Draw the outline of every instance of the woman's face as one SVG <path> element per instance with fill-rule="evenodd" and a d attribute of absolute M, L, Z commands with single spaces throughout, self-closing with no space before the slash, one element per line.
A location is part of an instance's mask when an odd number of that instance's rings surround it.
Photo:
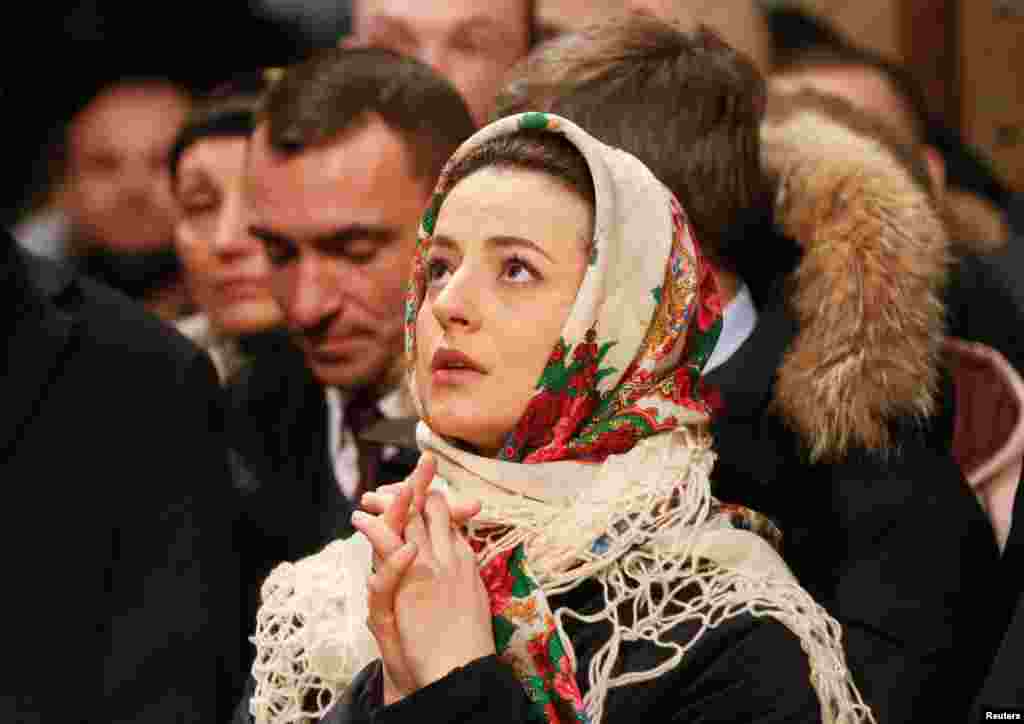
<path fill-rule="evenodd" d="M 246 146 L 245 137 L 226 136 L 206 138 L 191 145 L 180 158 L 177 188 L 177 194 L 183 213 L 176 229 L 176 245 L 193 298 L 218 330 L 227 334 L 250 333 L 269 328 L 280 322 L 280 311 L 269 292 L 269 264 L 262 246 L 246 232 L 242 206 L 242 186 Z"/>
<path fill-rule="evenodd" d="M 427 259 L 427 290 L 417 317 L 415 383 L 429 424 L 435 432 L 469 443 L 482 455 L 495 455 L 526 409 L 573 304 L 586 270 L 586 248 L 593 235 L 593 210 L 590 204 L 562 182 L 539 172 L 506 167 L 488 167 L 472 173 L 452 189 L 441 207 Z"/>

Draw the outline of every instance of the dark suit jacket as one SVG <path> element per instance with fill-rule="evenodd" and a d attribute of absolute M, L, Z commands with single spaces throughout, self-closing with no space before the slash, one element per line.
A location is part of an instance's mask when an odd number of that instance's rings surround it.
<path fill-rule="evenodd" d="M 1024 594 L 1021 589 L 1024 584 L 1024 497 L 1019 486 L 1014 504 L 1013 519 L 1015 524 L 1011 529 L 1001 563 L 1003 570 L 1002 584 L 1017 597 L 1012 616 L 990 670 L 974 704 L 970 722 L 985 722 L 985 712 L 1009 709 L 1024 714 Z M 986 599 L 992 601 L 992 596 Z"/>
<path fill-rule="evenodd" d="M 4 486 L 4 617 L 9 658 L 0 700 L 0 722 L 210 722 L 222 717 L 236 695 L 242 672 L 237 658 L 238 570 L 231 538 L 232 495 L 216 375 L 207 357 L 190 342 L 119 295 L 99 287 L 52 263 L 21 258 L 9 237 L 0 239 L 0 294 L 4 297 L 0 320 L 6 343 L 0 387 L 0 479 Z"/>
<path fill-rule="evenodd" d="M 250 633 L 254 629 L 259 587 L 272 568 L 282 561 L 292 561 L 314 553 L 332 540 L 350 535 L 353 505 L 338 488 L 328 450 L 326 401 L 323 389 L 306 366 L 300 351 L 290 344 L 282 342 L 273 353 L 254 359 L 228 386 L 230 432 L 234 449 L 236 473 L 245 496 L 242 545 L 246 558 L 244 569 L 247 603 L 244 612 Z M 397 457 L 380 463 L 378 484 L 401 481 L 411 473 L 419 456 L 416 450 L 402 450 Z"/>
<path fill-rule="evenodd" d="M 771 409 L 776 370 L 796 330 L 780 295 L 761 309 L 759 322 L 751 338 L 724 365 L 708 374 L 708 381 L 721 390 L 726 410 L 713 424 L 718 458 L 712 478 L 718 498 L 744 503 L 773 516 L 784 530 L 783 554 L 800 581 L 843 625 L 848 664 L 880 723 L 962 719 L 993 654 L 998 617 L 984 593 L 997 578 L 998 553 L 990 526 L 949 453 L 952 407 L 923 427 L 908 423 L 898 427 L 899 450 L 883 455 L 855 451 L 839 464 L 807 464 L 800 442 Z"/>

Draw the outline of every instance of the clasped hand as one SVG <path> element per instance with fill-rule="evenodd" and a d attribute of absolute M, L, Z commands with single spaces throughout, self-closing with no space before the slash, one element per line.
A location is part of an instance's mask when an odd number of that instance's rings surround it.
<path fill-rule="evenodd" d="M 353 514 L 353 525 L 368 538 L 374 550 L 374 570 L 368 579 L 368 626 L 380 648 L 384 671 L 384 704 L 389 704 L 447 675 L 449 671 L 495 652 L 489 599 L 477 566 L 475 555 L 461 529 L 465 522 L 479 512 L 479 503 L 450 504 L 440 492 L 427 490 L 435 471 L 435 461 L 425 452 L 412 475 L 402 483 L 382 487 L 375 493 L 367 493 L 362 500 L 364 511 Z"/>

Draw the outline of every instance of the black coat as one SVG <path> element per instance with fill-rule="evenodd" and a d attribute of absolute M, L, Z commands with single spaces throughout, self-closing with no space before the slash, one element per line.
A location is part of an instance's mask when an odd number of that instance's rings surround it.
<path fill-rule="evenodd" d="M 261 582 L 277 564 L 311 555 L 333 540 L 352 535 L 351 515 L 355 508 L 338 486 L 328 450 L 327 409 L 324 390 L 306 366 L 300 350 L 284 340 L 272 350 L 265 349 L 228 384 L 229 427 L 235 472 L 244 496 L 244 515 L 239 536 L 244 553 L 243 582 L 246 602 L 242 613 L 250 635 L 254 629 Z M 379 462 L 378 485 L 404 480 L 414 469 L 419 451 L 402 449 L 397 457 Z"/>
<path fill-rule="evenodd" d="M 808 724 L 821 721 L 820 705 L 809 679 L 809 664 L 797 638 L 780 623 L 742 614 L 706 631 L 677 667 L 655 679 L 610 690 L 605 701 L 604 722 L 726 722 L 738 724 Z M 402 724 L 426 721 L 438 724 L 516 724 L 529 721 L 529 699 L 509 666 L 493 656 L 477 660 L 388 707 L 382 707 L 382 678 L 379 660 L 364 669 L 336 707 L 322 721 L 326 724 Z M 590 660 L 607 638 L 607 627 L 583 624 L 568 618 L 564 624 L 577 659 L 577 682 L 584 696 L 587 691 Z M 651 669 L 664 655 L 647 641 L 624 643 L 617 673 Z M 594 610 L 604 599 L 598 584 L 593 583 L 549 600 L 553 609 L 570 604 L 576 611 Z M 672 630 L 672 641 L 684 645 L 693 637 L 694 627 L 685 623 Z"/>
<path fill-rule="evenodd" d="M 962 719 L 992 655 L 999 617 L 983 594 L 997 576 L 998 553 L 989 524 L 949 452 L 953 415 L 951 396 L 946 393 L 944 413 L 924 424 L 897 425 L 898 449 L 883 454 L 855 451 L 837 464 L 808 464 L 801 440 L 780 421 L 772 406 L 775 373 L 797 329 L 779 295 L 761 308 L 759 322 L 751 338 L 723 366 L 709 373 L 707 381 L 720 389 L 726 409 L 713 423 L 718 460 L 712 476 L 716 497 L 746 504 L 774 517 L 784 532 L 783 554 L 800 581 L 842 624 L 849 666 L 880 723 Z"/>
<path fill-rule="evenodd" d="M 234 510 L 217 379 L 209 358 L 190 342 L 119 295 L 99 287 L 50 262 L 21 258 L 10 238 L 0 239 L 0 294 L 5 298 L 0 318 L 6 342 L 0 388 L 0 475 L 5 491 L 5 519 L 2 527 L 7 664 L 0 702 L 0 722 L 56 722 L 209 722 L 223 717 L 238 692 L 242 672 L 236 656 L 239 606 L 238 565 L 231 539 Z"/>
<path fill-rule="evenodd" d="M 985 712 L 1007 710 L 1024 713 L 1024 592 L 1024 522 L 1024 496 L 1019 485 L 1014 505 L 1013 520 L 1017 522 L 1011 529 L 1001 563 L 1004 573 L 996 584 L 1005 584 L 1017 597 L 1012 617 L 984 683 L 977 697 L 972 711 L 971 722 L 985 722 Z"/>

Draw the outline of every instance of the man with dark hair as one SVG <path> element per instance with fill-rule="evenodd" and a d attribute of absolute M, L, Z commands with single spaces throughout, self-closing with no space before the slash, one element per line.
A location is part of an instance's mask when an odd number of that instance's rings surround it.
<path fill-rule="evenodd" d="M 248 571 L 260 580 L 274 564 L 310 555 L 329 541 L 352 533 L 350 518 L 363 491 L 406 477 L 417 455 L 368 445 L 359 434 L 376 419 L 404 416 L 412 412 L 398 386 L 404 337 L 403 304 L 420 219 L 444 162 L 475 128 L 465 104 L 451 85 L 420 62 L 380 49 L 329 49 L 287 72 L 271 89 L 250 144 L 246 173 L 249 232 L 264 243 L 272 265 L 271 287 L 301 356 L 256 360 L 229 387 L 236 447 L 249 492 L 249 511 L 255 523 L 250 551 L 260 558 Z"/>
<path fill-rule="evenodd" d="M 977 594 L 995 576 L 998 552 L 990 527 L 949 450 L 952 434 L 950 389 L 936 361 L 943 334 L 942 284 L 948 264 L 946 235 L 928 194 L 898 157 L 830 115 L 826 103 L 765 97 L 763 82 L 748 60 L 704 29 L 690 34 L 649 17 L 636 16 L 557 41 L 538 52 L 507 85 L 498 113 L 529 108 L 566 116 L 610 144 L 637 155 L 683 200 L 703 248 L 716 261 L 725 304 L 722 334 L 705 371 L 725 404 L 713 424 L 718 459 L 712 479 L 718 498 L 750 505 L 776 518 L 784 533 L 784 554 L 800 581 L 843 624 L 848 660 L 856 680 L 879 722 L 962 718 L 993 648 L 985 607 Z"/>
<path fill-rule="evenodd" d="M 536 39 L 534 28 L 534 0 L 491 0 L 485 3 L 477 0 L 413 0 L 401 2 L 390 0 L 354 0 L 352 10 L 352 36 L 343 41 L 347 45 L 385 48 L 413 57 L 430 66 L 453 83 L 465 100 L 478 124 L 485 122 L 493 108 L 495 96 L 510 68 L 527 55 Z"/>

